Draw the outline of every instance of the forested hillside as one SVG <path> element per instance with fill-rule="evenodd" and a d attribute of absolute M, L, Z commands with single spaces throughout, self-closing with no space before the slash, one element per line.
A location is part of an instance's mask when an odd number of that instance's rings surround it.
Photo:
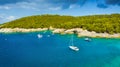
<path fill-rule="evenodd" d="M 31 16 L 25 17 L 9 22 L 5 23 L 0 26 L 2 28 L 44 28 L 48 27 L 49 28 L 51 26 L 55 28 L 63 28 L 67 29 L 72 28 L 81 28 L 86 29 L 90 31 L 95 31 L 99 33 L 101 32 L 101 33 L 105 32 L 113 34 L 111 33 L 120 33 L 120 14 L 112 14 L 110 15 L 100 15 L 84 16 L 78 16 L 76 17 L 72 16 L 68 16 L 52 15 L 41 15 Z"/>

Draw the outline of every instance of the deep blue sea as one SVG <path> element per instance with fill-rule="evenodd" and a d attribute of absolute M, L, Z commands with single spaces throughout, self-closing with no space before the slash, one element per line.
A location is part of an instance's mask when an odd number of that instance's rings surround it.
<path fill-rule="evenodd" d="M 3 34 L 1 32 L 0 37 L 0 67 L 120 67 L 120 39 L 116 39 L 98 38 L 90 38 L 93 40 L 90 42 L 88 42 L 83 39 L 86 37 L 78 37 L 74 34 L 70 35 L 70 34 L 63 35 L 57 34 L 53 34 L 49 31 L 42 31 L 44 32 L 40 32 L 22 33 Z M 73 40 L 74 38 L 74 45 L 78 47 L 79 47 L 80 50 L 77 52 L 74 51 L 69 49 L 68 47 L 70 44 L 71 36 L 74 35 Z M 42 38 L 38 38 L 37 35 L 40 34 L 44 36 Z"/>

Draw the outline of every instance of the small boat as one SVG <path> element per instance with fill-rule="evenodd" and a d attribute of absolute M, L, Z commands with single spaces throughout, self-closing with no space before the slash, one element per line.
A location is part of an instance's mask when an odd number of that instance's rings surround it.
<path fill-rule="evenodd" d="M 91 41 L 91 39 L 90 38 L 86 38 L 83 40 L 87 41 Z"/>
<path fill-rule="evenodd" d="M 50 35 L 47 35 L 47 37 L 50 37 Z"/>
<path fill-rule="evenodd" d="M 42 38 L 43 36 L 39 34 L 38 35 L 37 34 L 38 38 Z"/>
<path fill-rule="evenodd" d="M 75 46 L 69 46 L 70 49 L 75 51 L 79 51 L 79 48 Z"/>
<path fill-rule="evenodd" d="M 68 47 L 72 50 L 75 51 L 79 51 L 79 48 L 78 47 L 73 45 L 73 34 L 72 36 L 71 43 L 69 44 L 72 44 Z"/>

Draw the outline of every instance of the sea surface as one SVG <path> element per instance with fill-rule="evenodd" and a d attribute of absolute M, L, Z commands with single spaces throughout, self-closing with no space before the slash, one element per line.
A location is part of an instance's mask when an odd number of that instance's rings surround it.
<path fill-rule="evenodd" d="M 97 38 L 91 38 L 92 41 L 89 42 L 84 40 L 85 37 L 82 37 L 78 38 L 75 34 L 67 35 L 69 34 L 64 35 L 56 34 L 52 34 L 51 31 L 42 31 L 44 32 L 39 32 L 23 33 L 19 33 L 5 34 L 1 33 L 0 36 L 0 67 L 120 67 L 120 39 L 115 38 L 117 39 Z M 70 46 L 71 45 L 70 40 L 71 40 L 71 36 L 75 36 L 73 38 L 73 42 L 75 46 L 79 47 L 80 50 L 76 52 L 76 51 L 71 50 L 68 46 Z M 38 34 L 42 35 L 42 38 L 38 38 Z"/>

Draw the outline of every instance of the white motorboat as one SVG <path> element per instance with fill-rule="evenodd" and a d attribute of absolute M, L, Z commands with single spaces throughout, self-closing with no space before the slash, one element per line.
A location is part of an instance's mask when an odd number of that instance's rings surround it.
<path fill-rule="evenodd" d="M 38 38 L 42 38 L 43 36 L 39 34 L 38 35 L 37 34 Z"/>
<path fill-rule="evenodd" d="M 87 41 L 91 41 L 91 39 L 90 38 L 86 38 L 83 40 Z"/>

